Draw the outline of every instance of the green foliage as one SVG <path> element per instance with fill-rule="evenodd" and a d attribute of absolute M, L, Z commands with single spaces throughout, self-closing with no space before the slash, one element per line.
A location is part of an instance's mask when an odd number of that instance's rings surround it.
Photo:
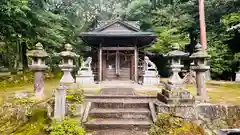
<path fill-rule="evenodd" d="M 156 122 L 154 123 L 149 131 L 149 134 L 152 135 L 205 135 L 204 130 L 200 127 L 193 123 L 186 121 L 182 120 L 184 119 L 177 118 L 173 116 L 170 114 L 159 114 Z"/>
<path fill-rule="evenodd" d="M 185 35 L 182 33 L 176 28 L 168 28 L 163 26 L 155 30 L 159 31 L 156 33 L 159 33 L 157 41 L 152 47 L 148 49 L 149 51 L 156 52 L 166 53 L 172 50 L 173 46 L 173 44 L 177 43 L 181 49 L 184 49 L 185 45 L 189 42 L 187 36 L 186 38 L 186 33 Z"/>
<path fill-rule="evenodd" d="M 52 122 L 52 124 L 48 130 L 49 130 L 49 135 L 84 135 L 85 133 L 85 132 L 84 128 L 80 127 L 78 122 L 75 120 L 68 118 L 65 119 L 65 120 L 60 123 L 59 123 L 55 121 Z"/>
<path fill-rule="evenodd" d="M 15 131 L 14 134 L 10 134 L 13 135 L 28 135 L 41 134 L 45 134 L 45 127 L 49 122 L 50 120 L 48 116 L 47 115 L 47 111 L 45 110 L 37 109 L 35 110 L 34 110 L 33 114 L 25 124 L 24 124 Z"/>
<path fill-rule="evenodd" d="M 35 134 L 42 133 L 44 132 L 44 128 L 49 121 L 49 117 L 47 114 L 47 110 L 45 101 L 40 101 L 33 98 L 27 98 L 29 97 L 21 98 L 14 98 L 10 95 L 5 98 L 3 103 L 0 107 L 0 131 L 2 135 L 31 135 Z"/>
<path fill-rule="evenodd" d="M 74 88 L 76 89 L 73 89 L 67 90 L 67 94 L 66 98 L 68 102 L 68 116 L 74 116 L 75 113 L 78 105 L 82 104 L 84 100 L 84 94 L 82 89 Z"/>
<path fill-rule="evenodd" d="M 69 89 L 71 90 L 67 90 L 67 94 L 66 99 L 69 101 L 80 104 L 84 101 L 84 97 L 83 90 L 81 89 Z"/>
<path fill-rule="evenodd" d="M 228 14 L 224 16 L 223 17 L 223 22 L 226 26 L 231 27 L 236 25 L 240 23 L 240 12 L 235 12 Z"/>

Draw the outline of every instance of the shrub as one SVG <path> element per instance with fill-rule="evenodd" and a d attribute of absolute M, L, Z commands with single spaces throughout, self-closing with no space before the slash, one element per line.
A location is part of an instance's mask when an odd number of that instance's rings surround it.
<path fill-rule="evenodd" d="M 85 131 L 84 128 L 80 127 L 78 122 L 72 119 L 68 118 L 61 122 L 63 123 L 59 123 L 55 121 L 52 122 L 52 124 L 48 130 L 49 131 L 49 135 L 85 135 Z"/>
<path fill-rule="evenodd" d="M 84 100 L 84 96 L 83 91 L 84 90 L 80 89 L 75 88 L 77 89 L 72 89 L 67 91 L 67 95 L 66 98 L 68 102 L 69 100 L 68 105 L 68 116 L 74 116 L 75 113 L 77 108 L 78 104 L 82 104 Z"/>
<path fill-rule="evenodd" d="M 84 97 L 83 90 L 81 89 L 70 89 L 72 90 L 67 90 L 67 94 L 66 98 L 67 100 L 72 102 L 75 103 L 80 104 L 84 101 Z"/>

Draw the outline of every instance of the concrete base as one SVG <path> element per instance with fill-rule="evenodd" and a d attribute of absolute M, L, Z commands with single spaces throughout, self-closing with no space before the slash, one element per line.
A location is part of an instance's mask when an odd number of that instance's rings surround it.
<path fill-rule="evenodd" d="M 94 77 L 92 74 L 91 76 L 87 75 L 76 75 L 76 84 L 82 85 L 89 84 L 94 84 Z"/>
<path fill-rule="evenodd" d="M 160 77 L 157 75 L 143 75 L 143 82 L 142 80 L 143 85 L 159 85 L 160 83 Z"/>
<path fill-rule="evenodd" d="M 240 82 L 240 72 L 236 72 L 236 76 L 235 80 L 236 82 Z"/>
<path fill-rule="evenodd" d="M 94 76 L 92 72 L 93 71 L 86 71 L 82 70 L 84 71 L 79 71 L 77 76 L 76 74 L 76 84 L 82 85 L 89 84 L 94 84 Z"/>

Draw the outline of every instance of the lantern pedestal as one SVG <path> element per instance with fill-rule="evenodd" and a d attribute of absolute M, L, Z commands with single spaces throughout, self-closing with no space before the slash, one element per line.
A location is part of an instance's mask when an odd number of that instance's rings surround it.
<path fill-rule="evenodd" d="M 74 78 L 73 78 L 71 73 L 72 69 L 73 68 L 63 68 L 62 71 L 63 71 L 63 75 L 60 81 L 61 84 L 73 84 L 75 82 Z"/>
<path fill-rule="evenodd" d="M 162 93 L 158 93 L 158 97 L 157 95 L 158 100 L 159 100 L 167 104 L 193 104 L 195 102 L 193 96 L 187 90 L 183 89 L 182 85 L 183 81 L 178 74 L 181 69 L 182 65 L 173 65 L 169 67 L 171 67 L 173 72 L 172 76 L 170 77 L 167 84 L 166 83 L 164 89 L 162 89 Z"/>
<path fill-rule="evenodd" d="M 42 97 L 44 94 L 44 75 L 43 71 L 35 71 L 34 76 L 34 86 L 35 96 L 38 97 Z"/>
<path fill-rule="evenodd" d="M 195 102 L 193 96 L 186 90 L 179 86 L 175 86 L 171 84 L 166 84 L 165 88 L 163 90 L 162 88 L 162 93 L 158 93 L 158 97 L 157 95 L 158 100 L 163 102 L 167 104 L 193 104 Z"/>

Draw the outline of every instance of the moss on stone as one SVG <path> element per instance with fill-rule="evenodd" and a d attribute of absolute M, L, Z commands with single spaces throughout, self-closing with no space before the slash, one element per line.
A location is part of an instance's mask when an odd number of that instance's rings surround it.
<path fill-rule="evenodd" d="M 154 123 L 149 131 L 149 134 L 152 135 L 205 135 L 203 128 L 202 128 L 195 124 L 188 121 L 186 121 L 180 118 L 174 117 L 173 115 L 169 114 L 159 114 L 156 122 Z"/>
<path fill-rule="evenodd" d="M 47 111 L 42 109 L 39 109 L 35 110 L 33 114 L 26 123 L 24 123 L 21 127 L 17 128 L 15 132 L 10 135 L 31 135 L 40 134 L 42 135 L 46 133 L 45 131 L 45 127 L 49 122 L 50 120 L 47 115 Z"/>

